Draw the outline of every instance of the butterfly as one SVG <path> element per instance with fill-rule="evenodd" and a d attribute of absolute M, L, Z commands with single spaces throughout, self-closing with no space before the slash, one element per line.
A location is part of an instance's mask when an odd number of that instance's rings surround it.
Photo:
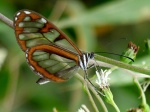
<path fill-rule="evenodd" d="M 89 53 L 83 52 L 73 43 L 69 37 L 52 23 L 47 20 L 46 18 L 39 14 L 33 11 L 29 10 L 19 10 L 15 15 L 14 20 L 14 24 L 16 39 L 22 50 L 25 54 L 27 62 L 30 68 L 40 77 L 37 82 L 39 84 L 44 84 L 51 81 L 57 82 L 61 82 L 65 81 L 69 79 L 80 69 L 81 69 L 86 72 L 89 67 L 88 65 L 90 60 L 94 59 L 94 53 Z"/>

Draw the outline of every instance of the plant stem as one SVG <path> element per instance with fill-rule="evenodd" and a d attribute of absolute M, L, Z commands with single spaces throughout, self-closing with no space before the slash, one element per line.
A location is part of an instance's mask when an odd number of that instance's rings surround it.
<path fill-rule="evenodd" d="M 13 25 L 13 21 L 8 18 L 2 14 L 0 12 L 0 20 L 7 25 L 12 28 L 14 28 Z"/>
<path fill-rule="evenodd" d="M 96 91 L 93 87 L 94 86 L 90 86 L 92 85 L 87 81 L 88 87 L 92 92 L 100 103 L 101 104 L 104 111 L 104 112 L 108 112 L 107 108 L 103 101 Z M 84 85 L 85 81 L 84 78 L 80 75 L 77 73 L 76 72 L 76 76 L 75 74 L 76 78 L 78 78 Z"/>
<path fill-rule="evenodd" d="M 120 112 L 119 108 L 118 107 L 114 101 L 113 104 L 113 105 L 116 111 L 119 112 Z"/>
<path fill-rule="evenodd" d="M 141 73 L 150 75 L 150 69 L 147 69 L 140 67 L 135 66 L 128 64 L 115 60 L 105 57 L 98 55 L 95 54 L 95 60 L 98 60 L 106 63 L 111 64 L 118 67 L 130 70 L 132 71 Z"/>
<path fill-rule="evenodd" d="M 86 82 L 87 82 L 87 81 L 84 83 L 86 91 L 88 95 L 89 99 L 90 100 L 93 107 L 95 111 L 95 112 L 99 112 L 99 111 L 95 103 L 89 90 Z"/>
<path fill-rule="evenodd" d="M 141 105 L 144 110 L 144 112 L 149 112 L 150 110 L 150 109 L 146 101 L 146 98 L 143 90 L 140 84 L 139 85 L 139 80 L 138 82 L 137 78 L 134 78 L 134 82 L 137 86 L 140 92 L 141 98 L 142 98 L 142 102 Z"/>

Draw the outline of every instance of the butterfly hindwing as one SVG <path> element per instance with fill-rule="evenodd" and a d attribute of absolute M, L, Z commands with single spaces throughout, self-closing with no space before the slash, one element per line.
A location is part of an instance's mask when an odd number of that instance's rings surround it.
<path fill-rule="evenodd" d="M 47 78 L 57 82 L 61 82 L 65 80 L 67 80 L 73 76 L 75 72 L 77 72 L 79 68 L 76 63 L 75 61 L 77 58 L 78 57 L 74 54 L 70 54 L 71 56 L 70 55 L 67 59 L 67 55 L 69 55 L 69 53 L 66 51 L 60 55 L 58 55 L 58 52 L 60 52 L 60 49 L 55 46 L 51 45 L 40 45 L 42 46 L 33 47 L 27 50 L 26 53 L 26 57 L 31 69 L 36 72 L 39 76 L 43 76 Z M 40 81 L 43 80 L 42 78 Z"/>

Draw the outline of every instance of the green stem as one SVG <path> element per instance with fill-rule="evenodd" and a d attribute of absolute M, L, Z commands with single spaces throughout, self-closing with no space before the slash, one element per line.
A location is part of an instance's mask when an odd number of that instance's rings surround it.
<path fill-rule="evenodd" d="M 105 96 L 105 100 L 114 107 L 117 112 L 121 112 L 120 111 L 118 107 L 114 101 L 113 99 L 113 95 L 109 87 L 105 87 L 104 89 L 103 87 L 103 92 Z"/>
<path fill-rule="evenodd" d="M 118 67 L 130 70 L 136 72 L 142 73 L 145 74 L 150 75 L 150 69 L 143 69 L 145 68 L 135 66 L 128 64 L 115 60 L 105 57 L 98 55 L 95 54 L 95 60 L 98 60 L 106 63 L 111 64 Z"/>
<path fill-rule="evenodd" d="M 88 87 L 92 92 L 95 96 L 101 105 L 103 109 L 104 112 L 108 112 L 107 108 L 103 101 L 96 91 L 93 87 L 94 86 L 90 86 L 92 85 L 87 81 Z M 85 81 L 84 78 L 80 75 L 78 73 L 75 75 L 84 85 Z"/>
<path fill-rule="evenodd" d="M 139 80 L 138 82 L 137 78 L 134 78 L 134 82 L 137 86 L 139 90 L 141 95 L 142 101 L 141 105 L 144 110 L 144 112 L 149 112 L 150 110 L 150 109 L 146 101 L 146 98 L 143 90 L 140 84 L 139 85 Z"/>
<path fill-rule="evenodd" d="M 117 112 L 121 112 L 120 111 L 118 107 L 114 101 L 113 104 L 112 104 Z"/>
<path fill-rule="evenodd" d="M 97 92 L 93 87 L 94 86 L 90 86 L 92 85 L 88 82 L 88 86 L 89 88 L 93 93 L 96 97 L 100 104 L 101 104 L 104 111 L 104 112 L 108 112 L 107 108 L 103 101 Z"/>
<path fill-rule="evenodd" d="M 95 112 L 99 112 L 99 111 L 92 97 L 92 95 L 91 95 L 89 90 L 87 84 L 84 84 L 85 86 L 86 91 L 88 95 L 89 99 L 90 100 L 93 107 L 95 111 Z"/>

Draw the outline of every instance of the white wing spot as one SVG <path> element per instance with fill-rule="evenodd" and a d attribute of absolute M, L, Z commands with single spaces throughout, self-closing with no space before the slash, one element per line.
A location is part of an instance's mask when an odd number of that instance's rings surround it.
<path fill-rule="evenodd" d="M 43 77 L 43 75 L 41 73 L 37 72 L 36 74 L 41 77 Z"/>
<path fill-rule="evenodd" d="M 30 14 L 32 12 L 27 11 L 23 11 L 27 14 Z"/>
<path fill-rule="evenodd" d="M 41 21 L 44 23 L 48 22 L 43 18 L 41 18 Z"/>
<path fill-rule="evenodd" d="M 48 79 L 43 78 L 45 79 L 40 79 L 38 82 L 38 84 L 42 85 L 47 83 L 51 81 Z"/>
<path fill-rule="evenodd" d="M 36 69 L 34 67 L 30 65 L 30 67 L 33 71 L 34 70 Z"/>
<path fill-rule="evenodd" d="M 26 52 L 25 56 L 28 57 L 28 54 Z"/>
<path fill-rule="evenodd" d="M 15 21 L 17 21 L 17 19 L 19 18 L 15 17 Z"/>
<path fill-rule="evenodd" d="M 19 12 L 15 15 L 19 16 L 20 14 L 20 12 Z"/>
<path fill-rule="evenodd" d="M 18 26 L 21 27 L 25 26 L 24 25 L 23 21 L 22 23 L 21 21 Z"/>

